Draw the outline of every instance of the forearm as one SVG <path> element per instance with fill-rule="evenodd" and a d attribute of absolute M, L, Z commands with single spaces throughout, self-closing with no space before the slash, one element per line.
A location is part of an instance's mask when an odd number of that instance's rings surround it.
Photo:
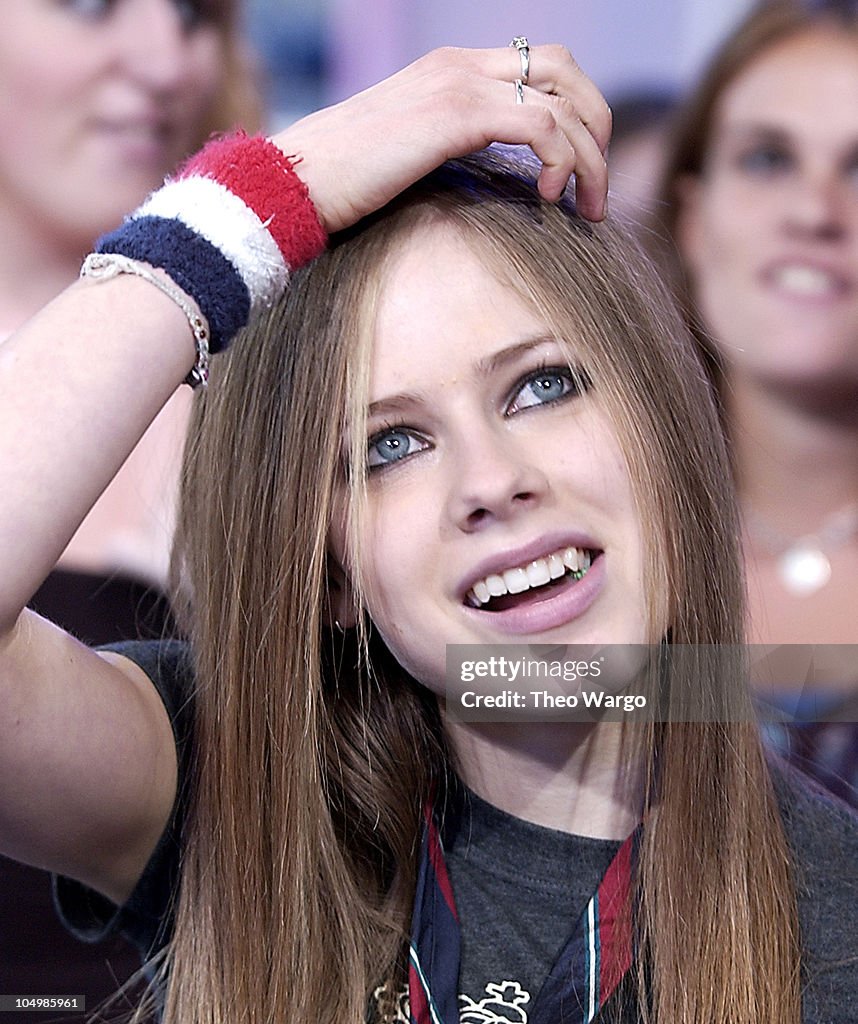
<path fill-rule="evenodd" d="M 0 633 L 8 632 L 84 517 L 159 410 L 194 364 L 195 344 L 186 317 L 176 304 L 148 283 L 128 274 L 104 282 L 82 281 L 69 288 L 0 347 L 0 477 L 3 497 L 0 503 Z"/>

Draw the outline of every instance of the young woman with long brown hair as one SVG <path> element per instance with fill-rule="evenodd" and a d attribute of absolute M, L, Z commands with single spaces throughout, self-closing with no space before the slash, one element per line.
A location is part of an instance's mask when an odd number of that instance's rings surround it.
<path fill-rule="evenodd" d="M 692 325 L 712 361 L 719 386 L 742 510 L 749 596 L 749 639 L 763 645 L 805 645 L 803 656 L 793 649 L 767 659 L 759 676 L 781 683 L 784 710 L 806 710 L 807 722 L 778 738 L 791 745 L 793 756 L 842 797 L 858 805 L 858 676 L 856 669 L 858 549 L 858 196 L 856 184 L 858 137 L 858 5 L 852 0 L 778 0 L 756 4 L 714 55 L 679 112 L 665 151 L 666 170 L 658 206 L 669 264 Z"/>
<path fill-rule="evenodd" d="M 86 262 L 89 278 L 20 333 L 3 364 L 3 425 L 28 423 L 28 438 L 9 447 L 11 497 L 3 515 L 2 773 L 2 839 L 8 850 L 58 870 L 60 906 L 81 932 L 123 926 L 152 958 L 166 1021 L 556 1020 L 759 1021 L 825 1021 L 847 1010 L 858 986 L 855 925 L 841 911 L 855 893 L 857 825 L 848 812 L 766 766 L 755 725 L 723 715 L 712 723 L 461 722 L 445 702 L 445 648 L 452 643 L 738 645 L 744 608 L 734 513 L 714 406 L 694 353 L 651 272 L 620 232 L 584 219 L 602 215 L 606 111 L 561 51 L 534 48 L 526 87 L 514 51 L 436 53 L 371 92 L 296 125 L 276 141 L 228 140 L 209 148 Z M 292 276 L 288 295 L 214 362 L 189 445 L 176 567 L 189 641 L 95 654 L 23 611 L 27 591 L 143 423 L 192 365 L 187 322 L 197 342 L 193 376 L 206 376 L 206 357 L 295 265 L 318 256 Z M 533 145 L 542 171 L 484 156 L 447 164 L 364 222 L 439 158 L 494 138 Z M 692 684 L 709 710 L 742 707 L 743 679 L 701 661 Z M 200 213 L 214 193 L 233 227 L 250 209 L 266 232 L 246 248 Z M 666 658 L 659 697 L 670 706 L 686 701 L 689 680 Z M 302 182 L 334 237 L 322 254 Z M 152 371 L 129 378 L 143 342 L 152 349 Z M 572 169 L 578 174 L 578 208 L 560 194 Z M 61 323 L 75 344 L 57 355 L 51 339 Z M 455 106 L 465 80 L 482 102 Z M 301 180 L 278 152 L 301 154 Z M 161 243 L 181 236 L 191 259 Z M 379 140 L 369 157 L 359 143 L 367 131 Z"/>

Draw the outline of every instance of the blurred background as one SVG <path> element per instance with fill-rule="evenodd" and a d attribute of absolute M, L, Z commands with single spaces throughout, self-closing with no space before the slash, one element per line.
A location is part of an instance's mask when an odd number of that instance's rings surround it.
<path fill-rule="evenodd" d="M 667 92 L 675 90 L 691 79 L 715 43 L 750 6 L 749 0 L 598 0 L 533 0 L 525 5 L 511 0 L 310 0 L 249 0 L 247 30 L 268 71 L 268 94 L 273 130 L 315 107 L 334 102 L 381 79 L 432 48 L 443 45 L 480 46 L 504 45 L 513 35 L 526 34 L 531 43 L 563 42 L 606 95 L 613 98 L 637 90 Z"/>
<path fill-rule="evenodd" d="M 692 82 L 711 51 L 750 7 L 753 0 L 647 0 L 535 0 L 525 6 L 508 0 L 418 0 L 248 0 L 245 27 L 263 71 L 269 130 L 275 131 L 311 110 L 338 101 L 377 82 L 433 48 L 441 46 L 504 46 L 514 35 L 526 34 L 531 43 L 558 42 L 565 44 L 608 99 L 614 111 L 614 140 L 611 150 L 611 188 L 613 209 L 639 220 L 646 214 L 658 174 L 664 121 L 686 85 Z"/>

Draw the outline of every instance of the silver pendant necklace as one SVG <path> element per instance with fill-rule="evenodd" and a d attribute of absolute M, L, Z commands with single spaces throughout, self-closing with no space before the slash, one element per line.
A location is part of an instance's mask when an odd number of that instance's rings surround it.
<path fill-rule="evenodd" d="M 795 596 L 810 596 L 825 587 L 830 580 L 832 571 L 829 555 L 858 534 L 858 503 L 853 503 L 841 509 L 826 519 L 816 531 L 794 538 L 788 536 L 764 521 L 752 508 L 746 507 L 744 515 L 746 529 L 751 539 L 776 560 L 776 569 L 779 581 L 786 591 Z"/>

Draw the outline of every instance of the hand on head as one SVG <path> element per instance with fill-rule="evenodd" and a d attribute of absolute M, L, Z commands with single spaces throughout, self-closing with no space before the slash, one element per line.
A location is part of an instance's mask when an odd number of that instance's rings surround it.
<path fill-rule="evenodd" d="M 610 134 L 611 116 L 605 100 L 563 46 L 549 45 L 530 48 L 528 82 L 523 88 L 523 102 L 517 102 L 517 80 L 523 75 L 520 53 L 512 47 L 478 50 L 446 48 L 433 51 L 397 74 L 343 102 L 305 117 L 272 139 L 287 155 L 299 158 L 296 169 L 306 184 L 327 231 L 342 230 L 380 207 L 445 160 L 479 150 L 493 142 L 529 145 L 543 164 L 538 186 L 544 198 L 559 199 L 573 172 L 576 176 L 578 207 L 583 216 L 596 221 L 604 216 L 608 178 L 604 155 Z"/>

